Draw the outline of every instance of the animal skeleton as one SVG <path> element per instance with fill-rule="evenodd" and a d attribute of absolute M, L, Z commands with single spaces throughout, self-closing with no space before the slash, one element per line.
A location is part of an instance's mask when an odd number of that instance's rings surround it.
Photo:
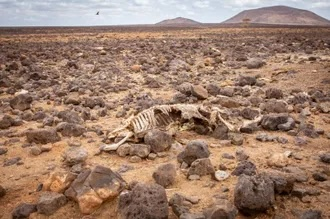
<path fill-rule="evenodd" d="M 167 127 L 167 126 L 176 122 L 182 124 L 186 122 L 192 122 L 203 125 L 213 130 L 222 123 L 231 131 L 238 131 L 233 125 L 226 121 L 221 117 L 222 110 L 217 107 L 207 107 L 202 105 L 182 104 L 176 104 L 172 105 L 160 105 L 154 106 L 141 112 L 135 116 L 133 115 L 123 122 L 122 126 L 119 127 L 107 135 L 107 139 L 113 139 L 117 137 L 125 137 L 117 143 L 106 145 L 101 146 L 100 150 L 106 151 L 110 151 L 117 150 L 118 147 L 126 142 L 130 138 L 134 136 L 136 140 L 137 139 L 143 137 L 146 133 L 148 131 L 155 128 Z"/>

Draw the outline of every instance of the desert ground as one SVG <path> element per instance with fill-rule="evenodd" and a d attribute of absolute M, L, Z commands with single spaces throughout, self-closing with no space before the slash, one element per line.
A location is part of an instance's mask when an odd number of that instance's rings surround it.
<path fill-rule="evenodd" d="M 57 172 L 76 176 L 88 168 L 92 169 L 99 165 L 118 173 L 127 184 L 124 189 L 134 189 L 134 183 L 155 184 L 153 174 L 159 166 L 170 163 L 175 167 L 175 177 L 165 189 L 168 201 L 176 193 L 198 200 L 178 206 L 168 205 L 168 218 L 180 218 L 175 208 L 188 209 L 191 217 L 181 215 L 181 218 L 201 218 L 206 209 L 221 208 L 229 218 L 330 218 L 330 28 L 248 27 L 198 27 L 194 28 L 146 27 L 96 27 L 88 28 L 0 28 L 0 184 L 2 188 L 0 202 L 0 218 L 11 218 L 15 210 L 17 219 L 17 208 L 22 202 L 38 205 L 31 213 L 30 218 L 120 218 L 119 196 L 108 199 L 87 214 L 83 213 L 76 200 L 63 195 L 64 191 L 58 192 L 65 200 L 64 204 L 51 203 L 50 210 L 40 211 L 40 197 L 49 190 L 53 191 L 49 186 L 50 176 Z M 241 130 L 229 131 L 222 124 L 218 127 L 205 127 L 190 121 L 180 122 L 176 128 L 156 127 L 172 138 L 171 145 L 162 150 L 150 154 L 150 149 L 142 137 L 136 150 L 140 147 L 148 151 L 123 153 L 100 151 L 100 146 L 114 141 L 105 137 L 126 119 L 153 106 L 186 104 L 216 107 L 222 110 L 222 118 Z M 189 165 L 184 165 L 178 161 L 178 154 L 185 150 L 188 144 L 196 140 L 207 147 L 210 153 L 206 157 L 212 164 L 211 170 L 204 173 L 189 175 Z M 238 184 L 243 184 L 243 174 L 251 181 L 260 176 L 267 178 L 265 185 L 255 183 L 255 189 L 266 190 L 265 194 L 239 203 Z M 253 120 L 262 117 L 253 127 L 241 128 L 244 122 Z M 216 179 L 215 173 L 228 173 L 224 179 Z M 220 207 L 215 204 L 218 200 L 228 203 Z M 124 146 L 129 147 L 137 143 L 129 141 Z M 290 122 L 289 127 L 279 128 L 282 124 Z M 270 200 L 270 204 L 263 208 L 262 203 Z M 68 150 L 75 150 L 74 154 L 68 155 Z M 163 141 L 156 136 L 156 144 Z M 252 209 L 248 202 L 254 203 Z"/>

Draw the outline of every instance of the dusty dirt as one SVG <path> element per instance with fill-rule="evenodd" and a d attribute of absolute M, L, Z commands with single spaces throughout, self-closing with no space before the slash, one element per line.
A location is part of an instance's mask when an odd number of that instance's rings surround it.
<path fill-rule="evenodd" d="M 307 92 L 313 89 L 321 90 L 329 95 L 330 89 L 330 28 L 280 28 L 218 28 L 178 29 L 136 30 L 114 29 L 110 31 L 97 29 L 82 31 L 49 29 L 38 32 L 31 30 L 8 34 L 7 30 L 0 30 L 0 72 L 6 72 L 6 65 L 27 59 L 31 62 L 26 66 L 19 65 L 19 69 L 10 71 L 10 87 L 0 87 L 0 102 L 4 103 L 13 97 L 14 93 L 24 88 L 33 94 L 32 112 L 43 111 L 49 114 L 53 112 L 77 107 L 62 102 L 72 87 L 78 86 L 77 92 L 82 99 L 88 96 L 100 96 L 108 105 L 107 116 L 85 121 L 84 125 L 90 130 L 80 137 L 62 137 L 60 142 L 54 143 L 51 151 L 34 156 L 29 153 L 29 147 L 21 147 L 26 144 L 25 129 L 42 127 L 42 122 L 32 121 L 24 121 L 23 125 L 0 131 L 0 146 L 9 149 L 5 155 L 0 155 L 0 184 L 7 190 L 7 194 L 0 199 L 0 217 L 4 219 L 10 218 L 11 212 L 20 202 L 37 202 L 40 193 L 35 190 L 54 171 L 68 168 L 63 164 L 61 155 L 68 147 L 68 141 L 78 142 L 90 152 L 85 166 L 103 165 L 116 171 L 125 164 L 134 168 L 120 175 L 128 182 L 135 180 L 142 182 L 153 183 L 152 172 L 161 164 L 170 162 L 178 167 L 176 183 L 166 190 L 168 197 L 177 192 L 187 195 L 198 196 L 201 200 L 198 204 L 193 206 L 192 212 L 200 212 L 212 203 L 212 197 L 216 194 L 228 196 L 228 200 L 233 200 L 233 192 L 238 177 L 233 176 L 222 182 L 213 181 L 210 176 L 205 176 L 196 181 L 189 181 L 180 170 L 176 157 L 177 151 L 169 150 L 166 157 L 153 160 L 144 160 L 139 163 L 130 163 L 128 158 L 121 158 L 115 153 L 104 153 L 95 156 L 104 137 L 91 130 L 99 129 L 105 131 L 115 129 L 124 118 L 117 118 L 116 114 L 124 107 L 132 111 L 136 104 L 125 100 L 129 93 L 134 100 L 149 93 L 153 100 L 168 103 L 176 91 L 177 86 L 184 82 L 206 85 L 210 82 L 222 87 L 234 84 L 239 75 L 260 76 L 267 83 L 261 89 L 273 87 L 282 89 L 287 97 L 293 89 L 300 89 Z M 308 183 L 298 183 L 302 186 L 313 186 L 322 192 L 319 196 L 309 196 L 307 200 L 302 201 L 289 195 L 276 197 L 275 208 L 252 218 L 270 218 L 279 213 L 284 214 L 285 218 L 296 218 L 295 212 L 310 209 L 317 209 L 322 211 L 324 218 L 330 218 L 330 175 L 326 182 L 317 182 L 311 177 L 315 170 L 329 169 L 329 165 L 319 162 L 318 153 L 330 150 L 330 141 L 326 135 L 330 133 L 330 114 L 313 113 L 306 120 L 319 129 L 323 129 L 326 133 L 315 139 L 308 138 L 308 144 L 301 146 L 295 145 L 295 138 L 284 132 L 270 132 L 262 131 L 251 134 L 244 134 L 244 144 L 240 146 L 222 146 L 218 140 L 206 135 L 199 135 L 191 131 L 178 132 L 175 139 L 182 143 L 197 139 L 204 139 L 210 146 L 212 164 L 217 168 L 222 163 L 232 172 L 238 161 L 222 159 L 221 155 L 225 152 L 234 155 L 237 149 L 243 149 L 250 156 L 250 160 L 256 164 L 258 172 L 268 171 L 267 159 L 274 153 L 282 153 L 289 150 L 302 156 L 301 161 L 290 157 L 290 163 L 306 171 L 309 177 Z M 71 201 L 51 216 L 48 217 L 35 213 L 29 218 L 116 218 L 116 200 L 106 203 L 89 217 L 82 215 L 76 203 Z M 238 54 L 250 58 L 259 57 L 265 61 L 266 65 L 258 69 L 246 69 L 243 62 L 235 61 Z M 287 138 L 290 143 L 259 142 L 254 137 L 261 132 Z M 188 69 L 172 72 L 165 63 L 173 59 L 192 60 Z M 221 62 L 205 66 L 205 59 L 213 56 L 207 53 L 213 47 L 221 53 Z M 22 157 L 22 165 L 2 166 L 5 160 L 14 157 Z M 151 88 L 143 82 L 147 76 L 155 78 L 161 85 L 156 88 Z M 32 80 L 25 77 L 32 74 L 47 75 L 46 79 Z M 15 113 L 2 103 L 1 112 L 15 117 Z M 131 65 L 143 65 L 140 72 L 131 71 Z M 72 61 L 78 65 L 78 69 L 67 67 L 67 61 Z M 62 89 L 67 94 L 62 97 L 56 94 Z M 293 117 L 298 118 L 300 113 L 292 112 Z M 228 188 L 229 192 L 223 193 L 222 188 Z M 170 218 L 177 218 L 171 211 Z M 155 72 L 147 71 L 151 68 L 156 68 Z M 237 218 L 249 218 L 240 214 Z M 311 56 L 318 58 L 310 61 Z M 90 111 L 97 113 L 97 108 Z M 102 56 L 101 50 L 105 51 Z"/>

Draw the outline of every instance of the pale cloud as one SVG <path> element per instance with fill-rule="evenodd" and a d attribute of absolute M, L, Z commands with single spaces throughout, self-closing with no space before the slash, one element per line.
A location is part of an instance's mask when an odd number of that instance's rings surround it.
<path fill-rule="evenodd" d="M 200 0 L 193 2 L 193 6 L 197 8 L 208 8 L 210 4 L 210 2 L 206 0 Z"/>

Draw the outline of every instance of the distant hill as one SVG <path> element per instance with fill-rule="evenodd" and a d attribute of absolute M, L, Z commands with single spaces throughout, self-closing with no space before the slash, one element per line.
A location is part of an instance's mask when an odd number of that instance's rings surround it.
<path fill-rule="evenodd" d="M 233 24 L 245 22 L 247 23 L 264 24 L 290 25 L 313 25 L 317 26 L 330 25 L 330 21 L 310 11 L 284 6 L 274 6 L 272 7 L 266 7 L 257 9 L 247 10 L 241 12 L 235 16 L 223 22 L 225 24 Z"/>
<path fill-rule="evenodd" d="M 201 25 L 201 23 L 193 20 L 191 19 L 180 17 L 176 17 L 178 18 L 171 19 L 167 19 L 157 23 L 154 25 L 165 26 L 190 26 Z"/>

